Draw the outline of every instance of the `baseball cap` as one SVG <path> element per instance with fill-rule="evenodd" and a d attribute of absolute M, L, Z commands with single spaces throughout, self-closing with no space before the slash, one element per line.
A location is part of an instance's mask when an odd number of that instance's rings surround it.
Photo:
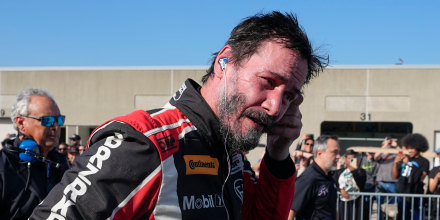
<path fill-rule="evenodd" d="M 69 138 L 69 139 L 74 140 L 79 140 L 82 138 L 79 136 L 80 135 L 74 134 L 70 137 Z"/>
<path fill-rule="evenodd" d="M 440 147 L 436 149 L 435 151 L 438 155 L 440 153 Z"/>
<path fill-rule="evenodd" d="M 72 145 L 70 146 L 68 146 L 67 151 L 69 153 L 79 153 L 79 151 L 77 147 Z"/>

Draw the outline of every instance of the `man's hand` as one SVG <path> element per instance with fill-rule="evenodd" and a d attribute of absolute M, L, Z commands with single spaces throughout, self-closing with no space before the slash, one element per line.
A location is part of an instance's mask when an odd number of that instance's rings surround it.
<path fill-rule="evenodd" d="M 350 197 L 348 193 L 343 189 L 341 189 L 340 192 L 342 196 L 346 199 L 349 199 Z"/>
<path fill-rule="evenodd" d="M 268 133 L 267 138 L 267 148 L 269 155 L 274 159 L 279 160 L 283 160 L 287 158 L 289 154 L 289 148 L 293 141 L 299 137 L 302 126 L 302 115 L 297 105 L 291 105 L 284 115 L 281 120 L 276 123 Z"/>
<path fill-rule="evenodd" d="M 392 140 L 387 138 L 387 136 L 382 143 L 382 146 L 380 147 L 385 148 L 390 148 L 391 146 Z"/>
<path fill-rule="evenodd" d="M 350 170 L 351 171 L 353 171 L 357 169 L 358 168 L 356 168 L 352 166 L 351 165 L 349 162 L 347 165 L 346 163 L 346 168 Z"/>
<path fill-rule="evenodd" d="M 403 161 L 405 157 L 405 155 L 401 154 L 397 154 L 399 155 L 396 155 L 394 162 L 396 164 L 399 162 Z"/>

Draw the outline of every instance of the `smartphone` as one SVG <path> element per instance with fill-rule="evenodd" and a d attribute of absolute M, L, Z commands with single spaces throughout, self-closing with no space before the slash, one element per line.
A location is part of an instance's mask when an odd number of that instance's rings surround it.
<path fill-rule="evenodd" d="M 357 158 L 351 158 L 350 161 L 350 166 L 351 166 L 357 169 Z"/>

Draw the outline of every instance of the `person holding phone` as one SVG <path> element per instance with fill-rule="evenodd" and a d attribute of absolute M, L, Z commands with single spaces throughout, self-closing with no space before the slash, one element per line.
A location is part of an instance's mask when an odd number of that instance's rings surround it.
<path fill-rule="evenodd" d="M 297 176 L 298 178 L 313 161 L 313 151 L 314 143 L 313 134 L 305 134 L 301 139 L 298 144 L 297 147 L 292 156 L 295 162 L 295 164 L 297 172 Z"/>
<path fill-rule="evenodd" d="M 397 154 L 381 153 L 375 153 L 374 158 L 378 165 L 376 176 L 376 191 L 386 193 L 396 193 L 396 184 L 397 180 L 392 176 L 393 163 Z M 388 149 L 400 149 L 395 138 L 388 136 L 382 141 L 381 148 Z M 394 197 L 377 196 L 378 207 L 382 207 L 382 205 L 387 203 L 391 204 L 395 203 Z M 379 218 L 382 218 L 383 212 L 378 212 Z"/>
<path fill-rule="evenodd" d="M 333 174 L 333 177 L 337 182 L 340 193 L 339 207 L 338 211 L 339 215 L 339 219 L 343 220 L 352 219 L 361 219 L 361 210 L 363 209 L 367 210 L 365 204 L 362 207 L 362 198 L 357 195 L 350 195 L 350 192 L 359 192 L 363 191 L 366 181 L 366 171 L 359 167 L 359 162 L 357 158 L 357 153 L 352 150 L 348 150 L 345 155 L 345 163 L 346 167 L 335 171 Z M 364 214 L 363 219 L 369 219 L 367 211 L 364 211 L 363 214 Z M 355 218 L 353 218 L 353 206 L 355 206 L 355 213 Z"/>
<path fill-rule="evenodd" d="M 396 185 L 398 193 L 413 194 L 424 194 L 424 181 L 429 172 L 429 160 L 428 160 L 420 155 L 421 152 L 426 152 L 429 148 L 427 139 L 421 134 L 416 133 L 414 134 L 408 134 L 401 139 L 402 146 L 408 150 L 408 155 L 401 153 L 398 154 L 394 160 L 392 173 L 394 178 L 398 180 Z M 424 208 L 420 209 L 420 204 L 424 201 L 419 198 L 412 199 L 408 198 L 404 202 L 402 198 L 398 197 L 397 201 L 398 203 L 398 212 L 397 219 L 401 219 L 405 216 L 405 219 L 411 219 L 411 214 L 414 219 L 419 220 L 421 215 L 424 220 L 425 216 Z"/>

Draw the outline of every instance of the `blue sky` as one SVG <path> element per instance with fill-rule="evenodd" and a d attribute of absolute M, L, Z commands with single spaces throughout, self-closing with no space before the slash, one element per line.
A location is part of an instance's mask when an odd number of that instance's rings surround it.
<path fill-rule="evenodd" d="M 400 58 L 407 64 L 440 64 L 440 0 L 402 0 L 398 1 L 384 0 L 336 0 L 330 1 L 300 0 L 259 1 L 255 0 L 193 1 L 177 1 L 162 0 L 158 1 L 136 0 L 119 1 L 113 0 L 27 0 L 0 0 L 0 67 L 59 66 L 181 66 L 208 65 L 212 53 L 218 51 L 223 45 L 232 29 L 242 18 L 261 12 L 276 10 L 292 12 L 296 14 L 300 23 L 308 34 L 314 47 L 320 47 L 322 52 L 330 55 L 330 64 L 335 65 L 380 64 L 397 64 Z"/>

